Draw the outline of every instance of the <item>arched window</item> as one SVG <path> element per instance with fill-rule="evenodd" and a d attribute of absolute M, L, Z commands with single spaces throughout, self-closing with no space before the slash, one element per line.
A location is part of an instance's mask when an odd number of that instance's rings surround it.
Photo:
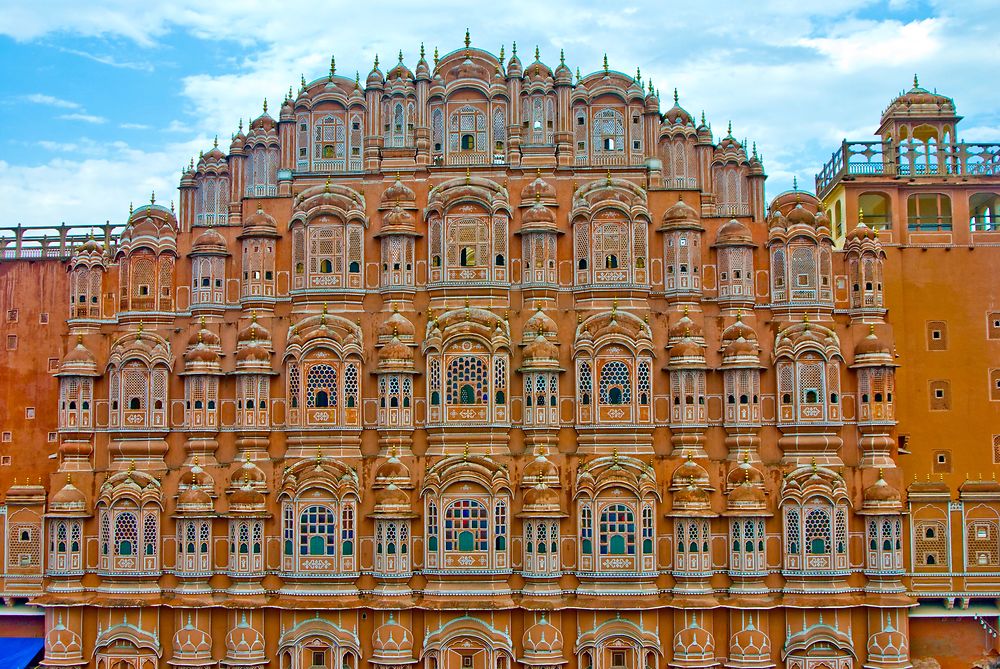
<path fill-rule="evenodd" d="M 873 192 L 860 194 L 858 201 L 858 207 L 861 214 L 863 214 L 863 221 L 869 227 L 882 230 L 887 230 L 891 229 L 891 207 L 889 197 L 883 193 Z"/>
<path fill-rule="evenodd" d="M 330 508 L 323 505 L 314 505 L 307 507 L 299 516 L 299 554 L 305 556 L 331 556 L 336 555 L 337 540 L 336 525 L 336 513 Z"/>
<path fill-rule="evenodd" d="M 1000 195 L 990 192 L 974 194 L 969 200 L 970 222 L 970 232 L 995 232 L 1000 231 Z"/>
<path fill-rule="evenodd" d="M 623 504 L 610 504 L 601 509 L 599 528 L 599 543 L 600 555 L 634 555 L 636 546 L 636 527 L 634 510 Z"/>
<path fill-rule="evenodd" d="M 629 368 L 621 361 L 613 360 L 604 363 L 600 368 L 600 403 L 615 405 L 629 404 L 631 400 L 631 376 Z"/>
<path fill-rule="evenodd" d="M 948 231 L 952 230 L 952 213 L 950 199 L 948 195 L 937 193 L 922 193 L 910 195 L 907 200 L 907 220 L 908 230 L 912 232 L 927 232 Z"/>
<path fill-rule="evenodd" d="M 485 551 L 489 549 L 488 536 L 488 525 L 489 517 L 486 507 L 479 501 L 472 499 L 462 499 L 454 502 L 448 506 L 445 512 L 444 524 L 445 550 L 462 552 Z"/>

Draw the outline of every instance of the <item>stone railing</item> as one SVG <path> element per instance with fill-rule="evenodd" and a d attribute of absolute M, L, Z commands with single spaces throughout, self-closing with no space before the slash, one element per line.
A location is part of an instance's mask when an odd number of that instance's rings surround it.
<path fill-rule="evenodd" d="M 903 177 L 978 176 L 1000 176 L 1000 144 L 978 143 L 928 143 L 910 140 L 897 145 L 880 141 L 845 141 L 816 177 L 816 188 L 818 196 L 823 197 L 844 177 L 853 175 Z"/>
<path fill-rule="evenodd" d="M 27 227 L 23 226 L 0 228 L 0 261 L 24 259 L 65 259 L 70 257 L 74 249 L 91 237 L 114 253 L 122 227 L 107 223 L 103 225 L 87 226 L 69 226 L 64 224 L 57 227 Z"/>

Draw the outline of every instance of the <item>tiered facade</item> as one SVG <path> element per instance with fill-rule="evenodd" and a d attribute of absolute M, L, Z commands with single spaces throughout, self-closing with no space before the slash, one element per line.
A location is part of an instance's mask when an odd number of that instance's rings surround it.
<path fill-rule="evenodd" d="M 905 556 L 910 551 L 897 457 L 894 339 L 885 291 L 886 251 L 878 230 L 860 223 L 838 241 L 825 205 L 804 190 L 780 194 L 765 211 L 762 161 L 730 132 L 720 139 L 675 102 L 664 115 L 653 85 L 606 68 L 586 76 L 472 48 L 466 47 L 410 70 L 401 61 L 384 75 L 377 64 L 364 82 L 330 73 L 288 94 L 275 119 L 265 111 L 223 151 L 216 145 L 182 173 L 178 212 L 152 199 L 102 238 L 39 244 L 41 259 L 73 246 L 65 260 L 8 264 L 7 283 L 30 281 L 41 310 L 67 315 L 65 327 L 39 328 L 9 377 L 62 348 L 30 420 L 51 421 L 53 465 L 21 458 L 7 488 L 4 596 L 45 607 L 45 666 L 141 669 L 164 666 L 205 667 L 507 669 L 516 666 L 633 669 L 689 668 L 904 669 L 911 666 Z M 33 255 L 19 230 L 11 255 Z M 45 453 L 44 443 L 23 443 L 26 453 Z M 995 504 L 985 482 L 974 493 Z"/>

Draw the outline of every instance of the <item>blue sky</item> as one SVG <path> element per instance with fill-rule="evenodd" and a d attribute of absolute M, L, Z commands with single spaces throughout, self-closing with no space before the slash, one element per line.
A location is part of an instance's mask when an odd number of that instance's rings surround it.
<path fill-rule="evenodd" d="M 1000 4 L 995 0 L 789 0 L 609 3 L 516 1 L 511 3 L 435 2 L 424 7 L 412 2 L 268 2 L 217 0 L 137 3 L 131 0 L 0 0 L 0 199 L 0 226 L 122 222 L 131 202 L 145 202 L 154 188 L 160 201 L 175 199 L 180 169 L 217 135 L 225 147 L 239 120 L 259 115 L 264 97 L 276 104 L 303 73 L 309 81 L 324 74 L 334 53 L 339 73 L 367 75 L 376 52 L 386 64 L 401 50 L 412 68 L 422 42 L 445 53 L 459 46 L 468 27 L 474 44 L 496 53 L 516 40 L 523 61 L 539 46 L 543 60 L 554 65 L 562 48 L 569 66 L 587 72 L 599 69 L 605 51 L 611 67 L 632 74 L 637 68 L 661 90 L 664 111 L 676 86 L 683 106 L 696 115 L 704 110 L 718 137 L 732 120 L 734 136 L 755 141 L 764 158 L 769 198 L 790 186 L 794 177 L 811 189 L 814 175 L 843 138 L 869 138 L 885 105 L 919 73 L 922 86 L 953 96 L 963 116 L 959 137 L 968 141 L 1000 141 L 1000 114 L 996 73 L 1000 64 Z"/>

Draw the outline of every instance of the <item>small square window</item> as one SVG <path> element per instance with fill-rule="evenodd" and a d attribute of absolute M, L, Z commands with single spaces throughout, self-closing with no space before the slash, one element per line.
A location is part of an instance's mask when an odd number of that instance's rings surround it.
<path fill-rule="evenodd" d="M 300 123 L 299 125 L 299 129 L 302 131 L 306 131 L 308 128 L 307 124 L 305 123 Z"/>
<path fill-rule="evenodd" d="M 2 442 L 7 443 L 13 442 L 12 441 L 12 432 L 8 431 L 4 431 L 3 433 L 2 431 Z"/>
<path fill-rule="evenodd" d="M 938 464 L 946 464 L 947 460 L 947 456 L 943 453 L 939 453 L 937 456 L 937 460 Z"/>
<path fill-rule="evenodd" d="M 933 330 L 932 333 L 932 339 L 939 340 L 941 339 L 942 335 L 942 334 L 940 330 Z"/>
<path fill-rule="evenodd" d="M 48 324 L 49 322 L 49 316 L 48 312 L 43 312 L 39 314 L 39 323 L 43 325 Z"/>
<path fill-rule="evenodd" d="M 470 655 L 462 655 L 462 668 L 468 669 L 473 666 L 473 657 Z"/>
<path fill-rule="evenodd" d="M 577 119 L 577 125 L 581 126 L 585 125 L 585 118 L 582 116 L 578 116 Z"/>
<path fill-rule="evenodd" d="M 12 462 L 11 457 L 12 456 L 0 456 L 0 466 L 10 466 Z"/>
<path fill-rule="evenodd" d="M 48 432 L 47 435 L 47 441 L 50 443 L 54 443 L 58 440 L 57 433 L 58 432 Z"/>
<path fill-rule="evenodd" d="M 58 370 L 59 364 L 59 358 L 47 358 L 47 368 L 50 372 Z"/>
<path fill-rule="evenodd" d="M 639 150 L 641 147 L 640 141 L 633 141 L 633 149 L 635 150 Z"/>
<path fill-rule="evenodd" d="M 936 398 L 940 399 L 944 398 L 945 393 L 943 389 L 939 388 L 936 388 L 934 392 Z"/>
<path fill-rule="evenodd" d="M 7 309 L 6 320 L 9 322 L 13 323 L 18 321 L 18 309 Z"/>
<path fill-rule="evenodd" d="M 25 418 L 28 420 L 33 420 L 35 417 L 35 407 L 25 407 Z"/>
<path fill-rule="evenodd" d="M 18 339 L 16 334 L 7 334 L 6 346 L 7 350 L 16 350 L 18 343 Z"/>
<path fill-rule="evenodd" d="M 299 157 L 304 158 L 308 157 L 307 156 L 307 149 L 305 148 L 300 148 L 299 151 Z"/>

